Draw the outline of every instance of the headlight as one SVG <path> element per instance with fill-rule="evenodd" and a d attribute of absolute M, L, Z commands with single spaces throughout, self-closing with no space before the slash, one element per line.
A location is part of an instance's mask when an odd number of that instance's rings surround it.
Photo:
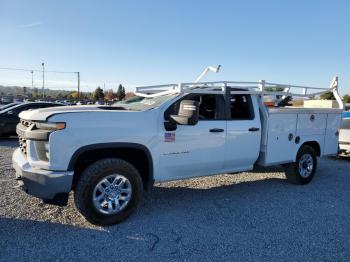
<path fill-rule="evenodd" d="M 66 123 L 62 122 L 56 122 L 58 123 L 50 122 L 36 122 L 36 126 L 38 129 L 53 130 L 61 130 L 65 128 L 66 127 Z"/>

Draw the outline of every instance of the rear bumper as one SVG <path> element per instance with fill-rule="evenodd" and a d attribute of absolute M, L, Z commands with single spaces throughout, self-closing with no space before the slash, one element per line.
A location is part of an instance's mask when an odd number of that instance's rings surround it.
<path fill-rule="evenodd" d="M 73 172 L 63 171 L 52 171 L 40 169 L 36 169 L 32 168 L 24 155 L 19 148 L 15 150 L 12 158 L 13 162 L 13 167 L 16 171 L 16 178 L 21 188 L 27 193 L 36 197 L 43 199 L 54 199 L 56 195 L 61 194 L 69 193 L 70 192 L 73 179 Z"/>
<path fill-rule="evenodd" d="M 347 142 L 339 141 L 339 147 L 340 151 L 346 152 L 350 152 L 350 142 Z"/>

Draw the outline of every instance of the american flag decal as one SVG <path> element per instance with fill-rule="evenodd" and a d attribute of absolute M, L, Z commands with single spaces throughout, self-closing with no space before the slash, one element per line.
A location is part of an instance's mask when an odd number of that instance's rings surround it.
<path fill-rule="evenodd" d="M 164 141 L 167 142 L 174 142 L 175 140 L 175 133 L 173 132 L 165 132 L 164 137 Z"/>

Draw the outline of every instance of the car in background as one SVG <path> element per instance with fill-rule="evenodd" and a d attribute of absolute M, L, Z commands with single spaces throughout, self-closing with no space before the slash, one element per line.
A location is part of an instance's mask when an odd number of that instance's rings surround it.
<path fill-rule="evenodd" d="M 22 101 L 25 102 L 35 102 L 35 100 L 30 98 L 26 98 Z"/>
<path fill-rule="evenodd" d="M 340 153 L 350 155 L 350 111 L 345 111 L 347 112 L 343 112 L 342 119 L 342 123 L 339 132 L 339 145 Z"/>
<path fill-rule="evenodd" d="M 345 103 L 344 106 L 344 111 L 350 111 L 350 103 Z M 346 112 L 345 112 L 343 113 L 348 113 Z"/>
<path fill-rule="evenodd" d="M 13 99 L 13 102 L 16 103 L 22 103 L 24 100 L 25 99 L 21 97 L 17 97 Z"/>
<path fill-rule="evenodd" d="M 61 106 L 63 105 L 59 103 L 43 102 L 32 102 L 28 103 L 23 103 L 16 105 L 15 105 L 4 110 L 0 111 L 0 137 L 8 136 L 12 135 L 16 135 L 16 127 L 19 121 L 19 119 L 18 115 L 23 111 L 27 110 L 31 110 L 41 108 L 53 107 L 57 106 Z"/>
<path fill-rule="evenodd" d="M 9 104 L 3 105 L 0 106 L 0 111 L 2 111 L 6 109 L 14 106 L 20 104 L 19 102 L 14 102 Z"/>
<path fill-rule="evenodd" d="M 12 96 L 2 96 L 0 100 L 0 103 L 3 104 L 9 104 L 13 102 L 14 97 Z"/>
<path fill-rule="evenodd" d="M 74 103 L 72 101 L 68 100 L 64 100 L 60 102 L 63 103 L 65 105 L 69 106 L 70 105 L 74 105 Z"/>

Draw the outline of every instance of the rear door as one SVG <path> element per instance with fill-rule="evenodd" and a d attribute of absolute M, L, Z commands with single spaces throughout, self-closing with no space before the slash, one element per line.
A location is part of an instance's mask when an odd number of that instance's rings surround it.
<path fill-rule="evenodd" d="M 162 180 L 177 179 L 215 174 L 221 171 L 223 167 L 225 146 L 226 131 L 225 108 L 225 100 L 223 95 L 209 94 L 191 94 L 183 99 L 200 101 L 199 112 L 199 120 L 197 124 L 193 126 L 185 125 L 178 125 L 175 131 L 168 132 L 162 126 L 160 134 L 160 167 L 158 180 Z M 171 106 L 165 113 L 165 121 L 169 114 L 173 114 L 178 111 L 178 106 L 181 100 Z"/>
<path fill-rule="evenodd" d="M 228 110 L 227 128 L 224 166 L 225 170 L 234 172 L 237 171 L 248 170 L 253 166 L 259 155 L 261 138 L 261 127 L 258 103 L 257 103 L 256 98 L 248 94 L 229 94 L 229 98 L 230 102 Z"/>

